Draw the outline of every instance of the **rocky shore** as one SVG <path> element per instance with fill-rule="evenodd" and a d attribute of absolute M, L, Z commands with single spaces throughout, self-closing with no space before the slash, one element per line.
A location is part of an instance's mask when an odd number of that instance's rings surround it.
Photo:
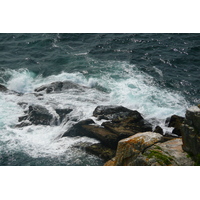
<path fill-rule="evenodd" d="M 187 109 L 185 117 L 174 115 L 166 119 L 166 126 L 173 127 L 172 133 L 165 134 L 160 126 L 156 126 L 154 129 L 152 124 L 142 117 L 142 113 L 140 113 L 136 110 L 131 110 L 123 106 L 107 105 L 98 105 L 93 112 L 93 116 L 91 118 L 80 121 L 75 120 L 73 125 L 59 137 L 81 137 L 85 136 L 96 139 L 100 142 L 96 144 L 84 143 L 76 144 L 74 147 L 95 155 L 101 157 L 105 162 L 105 166 L 189 166 L 198 165 L 200 162 L 200 105 Z M 36 125 L 44 125 L 57 126 L 68 121 L 70 112 L 74 111 L 70 108 L 66 108 L 62 109 L 56 108 L 53 111 L 39 105 L 30 105 L 25 102 L 18 102 L 18 103 L 24 111 L 24 115 L 19 117 L 16 128 L 20 128 L 25 126 Z M 75 89 L 80 92 L 85 90 L 86 87 L 67 81 L 64 82 L 55 82 L 48 85 L 43 85 L 35 89 L 34 95 L 39 98 L 42 98 L 44 94 L 66 92 L 70 89 Z M 8 90 L 5 86 L 0 85 L 0 92 L 6 93 L 10 93 L 18 95 L 23 95 L 23 94 Z M 96 121 L 101 122 L 97 124 L 94 122 Z"/>

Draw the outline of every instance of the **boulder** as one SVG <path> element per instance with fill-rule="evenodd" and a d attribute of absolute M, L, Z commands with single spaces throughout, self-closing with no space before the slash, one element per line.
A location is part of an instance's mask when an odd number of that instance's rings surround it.
<path fill-rule="evenodd" d="M 163 135 L 163 130 L 160 126 L 156 126 L 154 130 L 154 132 L 159 133 L 162 135 Z"/>
<path fill-rule="evenodd" d="M 23 93 L 15 92 L 17 91 L 10 90 L 3 85 L 0 84 L 0 92 L 2 92 L 10 94 L 14 94 L 19 96 L 23 95 Z"/>
<path fill-rule="evenodd" d="M 110 121 L 102 123 L 102 126 L 106 129 L 113 133 L 114 133 L 118 136 L 118 140 L 128 137 L 135 134 L 139 132 L 152 131 L 152 125 L 143 118 L 139 112 L 135 110 L 131 110 L 122 106 L 97 106 L 93 113 L 93 116 L 97 117 L 97 118 L 110 120 Z"/>
<path fill-rule="evenodd" d="M 118 135 L 118 139 L 120 140 L 124 138 L 128 137 L 137 133 L 140 132 L 152 131 L 152 126 L 150 123 L 143 119 L 139 112 L 135 111 L 134 111 L 129 114 L 130 115 L 125 116 L 122 118 L 117 118 L 117 121 L 116 119 L 111 121 L 102 123 L 102 127 L 103 126 L 110 131 Z"/>
<path fill-rule="evenodd" d="M 200 161 L 199 159 L 200 155 L 200 109 L 198 106 L 194 106 L 186 110 L 185 120 L 181 127 L 182 136 L 183 144 L 183 150 L 194 156 L 194 159 Z"/>
<path fill-rule="evenodd" d="M 104 166 L 114 166 L 118 165 L 123 166 L 193 166 L 194 162 L 182 148 L 182 140 L 179 138 L 174 139 L 164 142 L 162 136 L 158 133 L 154 133 L 154 136 L 150 131 L 145 133 L 139 133 L 135 135 L 120 141 L 119 140 L 116 156 L 107 162 L 106 162 Z"/>
<path fill-rule="evenodd" d="M 73 89 L 84 90 L 82 89 L 86 88 L 85 86 L 81 86 L 77 84 L 70 81 L 66 81 L 62 82 L 54 82 L 50 84 L 44 85 L 39 87 L 34 90 L 36 92 L 45 91 L 47 93 L 57 93 L 62 92 L 66 90 Z"/>
<path fill-rule="evenodd" d="M 163 136 L 161 134 L 153 132 L 141 132 L 143 133 L 138 133 L 134 135 L 124 139 L 120 140 L 118 143 L 115 159 L 114 165 L 122 166 L 131 165 L 144 165 L 144 162 L 141 160 L 135 158 L 139 158 L 144 151 L 144 150 L 152 145 L 161 141 Z"/>
<path fill-rule="evenodd" d="M 181 136 L 181 130 L 180 128 L 184 120 L 184 117 L 183 117 L 176 115 L 172 115 L 169 119 L 168 117 L 165 123 L 168 124 L 168 127 L 174 127 L 173 131 L 172 132 L 172 133 L 177 135 L 180 136 Z"/>
<path fill-rule="evenodd" d="M 109 120 L 116 121 L 120 121 L 120 120 L 125 118 L 129 116 L 134 114 L 136 118 L 141 119 L 142 119 L 142 117 L 139 112 L 130 110 L 131 109 L 126 108 L 122 106 L 97 106 L 94 111 L 93 114 L 93 116 L 97 117 L 97 118 Z"/>
<path fill-rule="evenodd" d="M 78 122 L 77 124 L 76 124 L 66 132 L 64 133 L 62 137 L 69 136 L 73 136 L 71 137 L 78 136 L 85 136 L 97 139 L 98 140 L 104 145 L 111 148 L 116 149 L 118 141 L 118 136 L 115 134 L 100 126 L 90 124 L 94 124 L 94 121 L 90 119 L 89 119 Z"/>

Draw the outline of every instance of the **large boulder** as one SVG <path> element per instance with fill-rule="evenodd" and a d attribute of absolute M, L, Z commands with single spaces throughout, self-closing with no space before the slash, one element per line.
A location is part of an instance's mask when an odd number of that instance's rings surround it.
<path fill-rule="evenodd" d="M 196 106 L 194 106 L 186 110 L 185 120 L 181 127 L 182 136 L 183 144 L 183 150 L 184 150 L 194 156 L 194 159 L 200 161 L 199 159 L 200 155 L 200 108 Z"/>
<path fill-rule="evenodd" d="M 118 142 L 118 145 L 115 158 L 114 165 L 120 166 L 133 165 L 144 165 L 144 162 L 136 158 L 143 156 L 142 155 L 142 154 L 146 148 L 150 147 L 152 145 L 161 141 L 163 136 L 161 134 L 153 132 L 145 132 L 141 133 L 138 133 L 134 135 L 127 138 L 123 139 Z"/>
<path fill-rule="evenodd" d="M 110 120 L 110 121 L 102 123 L 102 126 L 108 130 L 118 135 L 118 139 L 120 140 L 135 134 L 139 132 L 152 131 L 152 125 L 147 121 L 143 118 L 139 112 L 135 110 L 131 110 L 122 106 L 99 106 L 94 110 L 93 115 L 98 118 Z"/>
<path fill-rule="evenodd" d="M 194 162 L 182 148 L 182 139 L 178 138 L 163 142 L 163 137 L 158 133 L 152 134 L 150 131 L 145 133 L 139 133 L 135 135 L 125 139 L 121 140 L 118 144 L 117 152 L 115 157 L 105 163 L 105 166 L 114 166 L 118 165 L 123 166 L 193 166 Z"/>
<path fill-rule="evenodd" d="M 61 82 L 54 82 L 50 84 L 40 86 L 33 91 L 38 92 L 45 91 L 47 93 L 57 93 L 62 92 L 66 90 L 73 89 L 84 90 L 82 89 L 86 88 L 85 86 L 81 86 L 77 84 L 70 81 L 65 81 Z"/>
<path fill-rule="evenodd" d="M 98 140 L 104 145 L 111 148 L 116 149 L 118 141 L 119 141 L 117 135 L 111 132 L 100 126 L 94 125 L 95 124 L 93 120 L 89 119 L 78 122 L 77 124 L 76 124 L 71 128 L 64 133 L 62 137 L 71 136 L 71 137 L 78 136 L 85 136 L 97 139 Z"/>

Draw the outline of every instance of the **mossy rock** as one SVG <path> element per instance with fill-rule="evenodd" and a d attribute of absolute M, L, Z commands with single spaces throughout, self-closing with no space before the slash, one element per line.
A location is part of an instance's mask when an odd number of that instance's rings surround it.
<path fill-rule="evenodd" d="M 172 157 L 165 154 L 162 153 L 164 152 L 162 152 L 160 147 L 159 146 L 155 146 L 157 147 L 153 150 L 150 150 L 144 154 L 148 157 L 147 158 L 151 159 L 149 158 L 154 158 L 156 161 L 157 162 L 162 166 L 166 166 L 165 165 L 167 166 L 172 165 L 173 158 Z"/>

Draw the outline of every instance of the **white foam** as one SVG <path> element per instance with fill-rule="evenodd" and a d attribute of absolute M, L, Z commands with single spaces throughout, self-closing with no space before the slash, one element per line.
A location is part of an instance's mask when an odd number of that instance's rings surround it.
<path fill-rule="evenodd" d="M 120 105 L 141 112 L 146 119 L 150 119 L 157 118 L 154 123 L 164 128 L 164 122 L 166 118 L 174 114 L 183 116 L 186 108 L 188 105 L 183 96 L 177 92 L 159 88 L 155 83 L 152 77 L 138 70 L 137 66 L 128 64 L 127 62 L 119 62 L 111 61 L 109 62 L 99 62 L 98 65 L 100 74 L 91 74 L 86 76 L 80 72 L 74 73 L 61 72 L 59 75 L 52 75 L 47 77 L 37 76 L 27 70 L 9 70 L 10 78 L 6 86 L 10 89 L 20 92 L 26 92 L 27 94 L 19 96 L 8 94 L 2 94 L 0 97 L 0 125 L 1 129 L 0 138 L 6 144 L 6 148 L 13 149 L 21 149 L 33 157 L 56 156 L 64 154 L 72 146 L 77 142 L 84 138 L 57 138 L 61 135 L 77 121 L 92 118 L 92 114 L 97 105 Z M 21 107 L 16 104 L 19 102 L 26 102 L 30 104 L 37 104 L 45 107 L 57 118 L 54 108 L 72 108 L 73 110 L 69 115 L 69 121 L 58 126 L 30 126 L 22 128 L 11 128 L 11 126 L 17 123 L 18 117 L 23 115 L 23 111 Z M 81 92 L 73 89 L 63 93 L 51 94 L 44 94 L 44 96 L 39 98 L 28 92 L 34 92 L 34 88 L 57 81 L 64 81 L 66 80 L 71 81 L 91 88 L 86 89 Z M 109 93 L 104 92 L 94 89 L 97 85 L 107 89 Z M 87 137 L 83 140 L 87 141 L 98 142 Z M 101 121 L 95 121 L 100 125 Z"/>

